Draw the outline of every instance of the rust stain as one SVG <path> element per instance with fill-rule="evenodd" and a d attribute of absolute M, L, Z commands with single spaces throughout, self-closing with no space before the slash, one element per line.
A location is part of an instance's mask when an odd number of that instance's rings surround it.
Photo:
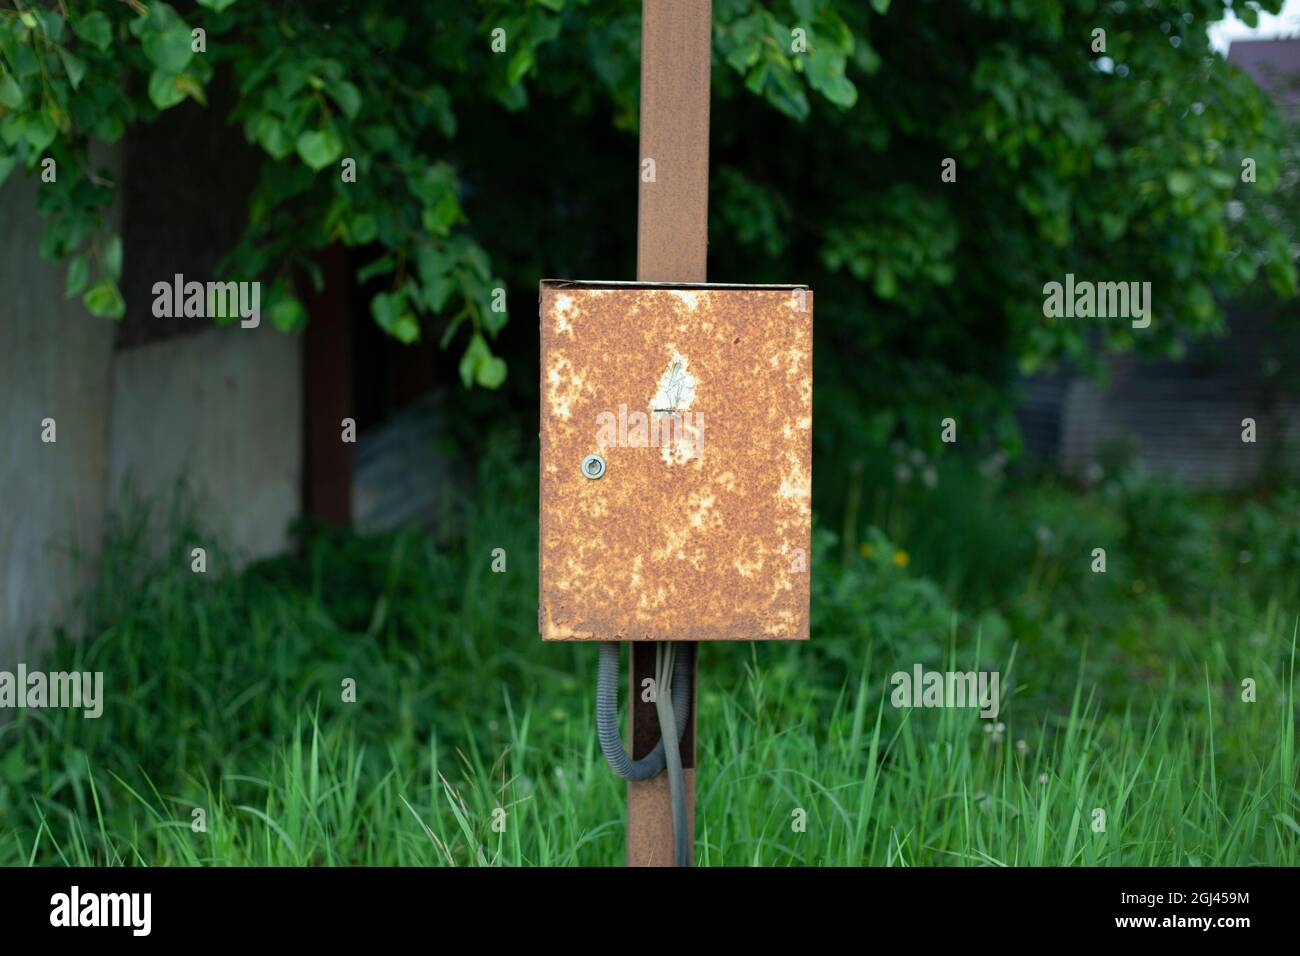
<path fill-rule="evenodd" d="M 812 294 L 807 288 L 548 282 L 541 283 L 540 633 L 546 640 L 807 640 L 811 514 Z M 605 476 L 592 480 L 581 474 L 580 463 L 594 453 L 606 460 Z"/>

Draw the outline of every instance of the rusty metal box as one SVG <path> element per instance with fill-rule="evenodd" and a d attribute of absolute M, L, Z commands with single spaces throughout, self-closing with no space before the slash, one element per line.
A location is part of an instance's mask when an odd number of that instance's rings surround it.
<path fill-rule="evenodd" d="M 539 630 L 546 640 L 803 640 L 808 638 L 811 522 L 812 294 L 806 287 L 552 281 L 540 283 L 540 535 Z"/>

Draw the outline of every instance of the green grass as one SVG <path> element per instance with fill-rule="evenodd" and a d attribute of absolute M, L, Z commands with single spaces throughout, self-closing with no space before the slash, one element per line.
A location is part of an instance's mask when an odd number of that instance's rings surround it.
<path fill-rule="evenodd" d="M 702 865 L 1279 865 L 1300 861 L 1295 724 L 1296 581 L 1267 565 L 1233 572 L 1237 509 L 1207 502 L 1178 504 L 1215 516 L 1206 559 L 1169 565 L 1207 580 L 1162 581 L 1125 563 L 1139 548 L 1114 501 L 1054 489 L 968 490 L 969 509 L 997 509 L 999 521 L 971 517 L 997 544 L 968 533 L 936 548 L 920 519 L 879 530 L 851 529 L 854 549 L 819 531 L 814 567 L 814 635 L 807 645 L 706 645 L 700 652 L 696 859 Z M 189 547 L 208 538 L 178 517 L 134 515 L 116 527 L 81 640 L 61 635 L 46 668 L 103 670 L 107 700 L 99 720 L 60 710 L 20 711 L 0 727 L 0 863 L 166 865 L 612 865 L 622 862 L 624 787 L 606 769 L 594 736 L 595 647 L 543 644 L 536 634 L 535 472 L 499 466 L 486 474 L 465 539 L 441 547 L 416 534 L 364 539 L 329 533 L 307 534 L 302 554 L 226 574 L 212 551 L 208 575 L 189 572 Z M 888 676 L 919 661 L 930 667 L 1000 669 L 1005 699 L 996 732 L 972 710 L 903 710 L 890 705 Z M 1111 536 L 1112 570 L 1093 576 L 1074 551 L 1072 521 L 1085 545 L 1092 528 Z M 959 573 L 981 561 L 982 547 L 1024 552 L 1000 572 Z M 1154 553 L 1189 545 L 1173 520 L 1170 540 L 1140 543 Z M 1032 535 L 1047 514 L 1055 530 L 1053 548 Z M 507 573 L 490 571 L 495 547 L 507 549 Z M 1241 701 L 1242 679 L 1256 681 L 1257 703 Z M 344 679 L 356 680 L 356 703 L 341 700 Z M 205 811 L 206 832 L 193 831 L 194 808 Z"/>

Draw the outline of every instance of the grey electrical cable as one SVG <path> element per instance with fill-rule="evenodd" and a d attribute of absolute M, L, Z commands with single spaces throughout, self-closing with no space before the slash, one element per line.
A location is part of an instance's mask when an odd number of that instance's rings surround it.
<path fill-rule="evenodd" d="M 676 867 L 691 867 L 692 857 L 687 821 L 684 780 L 679 745 L 679 733 L 674 712 L 674 659 L 676 655 L 676 644 L 667 642 L 657 647 L 657 688 L 668 692 L 656 693 L 656 707 L 661 727 L 661 740 L 665 742 L 665 755 L 670 793 Z M 687 653 L 684 649 L 680 656 L 685 659 Z"/>
<path fill-rule="evenodd" d="M 623 746 L 618 724 L 620 644 L 616 642 L 601 642 L 599 656 L 596 716 L 598 738 L 602 752 L 614 773 L 624 779 L 640 781 L 650 779 L 666 768 L 665 749 L 662 736 L 650 753 L 638 760 L 633 760 Z M 690 711 L 691 693 L 690 652 L 678 655 L 673 671 L 677 679 L 673 681 L 669 697 L 675 713 L 682 715 L 678 738 L 684 732 Z"/>

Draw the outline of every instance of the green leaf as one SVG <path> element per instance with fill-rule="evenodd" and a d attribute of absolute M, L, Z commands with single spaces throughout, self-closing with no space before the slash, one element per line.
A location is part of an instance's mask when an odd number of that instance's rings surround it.
<path fill-rule="evenodd" d="M 71 24 L 74 34 L 101 51 L 107 50 L 112 41 L 112 27 L 111 22 L 105 14 L 99 11 L 94 11 L 86 15 L 75 18 Z"/>
<path fill-rule="evenodd" d="M 1127 225 L 1125 218 L 1117 212 L 1102 212 L 1099 217 L 1102 229 L 1103 235 L 1107 241 L 1113 242 L 1122 237 Z"/>
<path fill-rule="evenodd" d="M 888 11 L 890 4 L 890 0 L 871 0 L 872 5 L 878 14 L 883 15 Z"/>
<path fill-rule="evenodd" d="M 366 245 L 376 240 L 379 231 L 378 222 L 373 214 L 368 212 L 362 212 L 351 217 L 346 223 L 346 236 L 349 245 Z"/>
<path fill-rule="evenodd" d="M 476 374 L 476 382 L 485 388 L 494 389 L 498 388 L 505 380 L 507 372 L 507 367 L 504 360 L 495 356 L 490 356 L 479 363 Z"/>
<path fill-rule="evenodd" d="M 354 119 L 361 109 L 362 98 L 360 91 L 354 84 L 344 81 L 331 86 L 329 92 L 338 105 L 345 116 L 350 120 Z"/>
<path fill-rule="evenodd" d="M 412 344 L 420 339 L 420 327 L 418 321 L 412 313 L 408 311 L 399 315 L 394 322 L 390 332 L 400 341 L 404 344 Z"/>
<path fill-rule="evenodd" d="M 434 206 L 425 208 L 422 212 L 422 223 L 425 229 L 436 235 L 445 236 L 449 234 L 451 227 L 463 218 L 458 199 L 454 193 L 448 192 L 443 195 Z"/>
<path fill-rule="evenodd" d="M 0 138 L 7 146 L 13 146 L 25 138 L 28 124 L 28 114 L 15 112 L 6 116 L 0 126 Z"/>
<path fill-rule="evenodd" d="M 38 153 L 44 151 L 53 141 L 57 134 L 57 129 L 53 121 L 46 112 L 40 112 L 28 116 L 25 132 L 26 140 Z"/>
<path fill-rule="evenodd" d="M 86 64 L 77 57 L 63 48 L 59 48 L 59 55 L 70 83 L 74 90 L 78 89 L 86 71 Z"/>
<path fill-rule="evenodd" d="M 296 57 L 281 61 L 276 72 L 279 93 L 286 99 L 294 98 L 307 83 L 310 72 L 308 65 Z"/>
<path fill-rule="evenodd" d="M 455 263 L 453 257 L 447 254 L 440 244 L 425 242 L 418 247 L 416 253 L 417 272 L 422 283 L 421 298 L 427 308 L 435 314 L 440 313 L 457 286 L 449 274 Z"/>
<path fill-rule="evenodd" d="M 439 162 L 423 169 L 418 176 L 411 179 L 409 185 L 411 192 L 426 206 L 435 205 L 446 193 L 456 190 L 456 171 L 449 163 Z"/>
<path fill-rule="evenodd" d="M 1195 185 L 1195 180 L 1190 172 L 1179 170 L 1175 170 L 1168 173 L 1166 180 L 1169 191 L 1173 196 L 1183 196 L 1191 193 Z"/>
<path fill-rule="evenodd" d="M 117 286 L 112 278 L 105 277 L 90 288 L 83 297 L 83 303 L 93 315 L 116 320 L 121 318 L 125 311 L 125 303 Z"/>
<path fill-rule="evenodd" d="M 197 0 L 198 4 L 219 13 L 231 7 L 237 0 Z"/>
<path fill-rule="evenodd" d="M 851 108 L 856 102 L 858 93 L 855 86 L 845 75 L 839 75 L 828 81 L 821 91 L 830 102 L 842 108 Z"/>
<path fill-rule="evenodd" d="M 534 55 L 532 49 L 528 47 L 524 47 L 517 52 L 511 60 L 507 69 L 506 80 L 509 85 L 513 86 L 519 83 L 534 66 Z"/>
<path fill-rule="evenodd" d="M 455 283 L 449 276 L 441 276 L 429 282 L 426 282 L 423 288 L 422 297 L 425 304 L 431 312 L 437 313 L 441 312 L 455 290 Z"/>
<path fill-rule="evenodd" d="M 507 370 L 505 361 L 492 355 L 485 339 L 480 334 L 474 333 L 459 364 L 459 373 L 464 387 L 469 388 L 476 383 L 484 388 L 496 389 L 504 382 Z"/>
<path fill-rule="evenodd" d="M 819 89 L 835 75 L 842 75 L 844 70 L 844 59 L 843 55 L 828 45 L 818 45 L 806 59 L 806 72 L 809 82 L 815 89 Z"/>
<path fill-rule="evenodd" d="M 454 137 L 457 129 L 457 123 L 455 115 L 452 109 L 450 95 L 446 89 L 440 86 L 435 86 L 429 90 L 428 94 L 430 103 L 430 108 L 433 112 L 436 124 L 440 132 L 449 139 Z"/>
<path fill-rule="evenodd" d="M 143 21 L 144 25 L 138 33 L 146 56 L 159 70 L 177 74 L 188 65 L 193 56 L 191 30 L 169 5 L 163 4 L 154 4 Z"/>
<path fill-rule="evenodd" d="M 294 152 L 294 144 L 285 131 L 283 125 L 277 116 L 267 113 L 261 113 L 253 123 L 253 137 L 274 159 L 280 160 Z"/>
<path fill-rule="evenodd" d="M 491 277 L 491 271 L 490 262 L 486 253 L 481 246 L 473 243 L 466 243 L 462 250 L 462 254 L 467 263 L 471 266 L 473 272 L 482 282 L 487 283 Z"/>
<path fill-rule="evenodd" d="M 398 296 L 393 293 L 384 292 L 376 295 L 371 302 L 371 313 L 377 324 L 386 329 L 392 323 L 402 306 Z"/>
<path fill-rule="evenodd" d="M 111 144 L 117 142 L 125 132 L 125 126 L 122 117 L 114 113 L 104 113 L 97 121 L 94 128 L 94 135 L 106 143 Z"/>
<path fill-rule="evenodd" d="M 69 265 L 66 279 L 65 292 L 65 298 L 72 298 L 81 293 L 89 280 L 90 270 L 90 264 L 89 257 L 84 254 L 74 258 Z"/>
<path fill-rule="evenodd" d="M 813 88 L 819 91 L 834 104 L 843 108 L 852 107 L 857 100 L 857 91 L 853 84 L 845 77 L 845 56 L 825 46 L 815 51 L 807 60 L 807 74 L 809 82 Z"/>
<path fill-rule="evenodd" d="M 477 377 L 477 371 L 479 363 L 492 356 L 485 340 L 476 332 L 472 337 L 458 365 L 458 369 L 463 385 L 466 389 L 471 388 Z"/>
<path fill-rule="evenodd" d="M 399 140 L 397 132 L 391 125 L 382 124 L 368 127 L 364 130 L 364 137 L 372 152 L 378 152 L 391 150 L 397 147 Z"/>
<path fill-rule="evenodd" d="M 271 308 L 269 313 L 269 317 L 274 327 L 283 332 L 293 332 L 303 327 L 306 323 L 307 315 L 304 307 L 299 299 L 295 296 L 287 294 L 277 300 Z"/>
<path fill-rule="evenodd" d="M 364 284 L 379 276 L 392 273 L 396 267 L 395 259 L 390 255 L 383 255 L 361 267 L 357 272 L 356 276 L 358 284 Z"/>
<path fill-rule="evenodd" d="M 448 271 L 451 265 L 449 257 L 445 256 L 440 248 L 435 244 L 426 242 L 421 244 L 416 251 L 416 260 L 417 270 L 422 282 L 429 283 L 442 276 Z"/>
<path fill-rule="evenodd" d="M 120 279 L 123 266 L 123 243 L 120 235 L 112 235 L 105 244 L 103 252 L 104 267 L 107 273 L 115 279 Z"/>
<path fill-rule="evenodd" d="M 15 153 L 7 156 L 0 155 L 0 186 L 2 186 L 12 171 L 17 165 L 20 159 Z"/>
<path fill-rule="evenodd" d="M 156 69 L 151 75 L 148 86 L 148 92 L 150 100 L 158 110 L 166 110 L 180 103 L 185 97 L 185 93 L 176 82 L 177 78 L 175 74 Z"/>
<path fill-rule="evenodd" d="M 206 96 L 201 83 L 194 77 L 187 72 L 177 75 L 174 81 L 175 86 L 182 94 L 190 97 L 202 105 L 207 106 Z"/>
<path fill-rule="evenodd" d="M 40 30 L 51 40 L 57 43 L 62 41 L 64 26 L 64 20 L 58 11 L 40 8 L 35 11 L 35 16 L 39 24 Z"/>
<path fill-rule="evenodd" d="M 882 264 L 876 268 L 874 280 L 874 293 L 881 298 L 888 300 L 893 299 L 897 292 L 897 279 L 892 269 Z"/>
<path fill-rule="evenodd" d="M 1221 169 L 1210 169 L 1208 172 L 1208 178 L 1211 184 L 1218 189 L 1229 190 L 1235 186 L 1237 180 L 1235 176 Z"/>
<path fill-rule="evenodd" d="M 27 79 L 40 73 L 40 60 L 29 44 L 18 42 L 7 46 L 5 52 L 10 58 L 16 76 L 21 80 Z"/>
<path fill-rule="evenodd" d="M 756 64 L 761 56 L 762 48 L 760 42 L 753 41 L 735 46 L 727 55 L 726 62 L 735 70 L 743 74 Z"/>
<path fill-rule="evenodd" d="M 299 156 L 309 167 L 318 172 L 331 164 L 341 156 L 343 147 L 341 139 L 331 126 L 322 130 L 305 132 L 297 139 L 297 151 Z"/>
<path fill-rule="evenodd" d="M 6 73 L 0 77 L 0 104 L 11 110 L 19 109 L 23 101 L 23 92 L 21 87 L 12 75 Z"/>
<path fill-rule="evenodd" d="M 402 292 L 395 293 L 381 293 L 372 300 L 371 310 L 377 324 L 385 331 L 407 345 L 418 340 L 420 335 L 419 324 L 407 306 L 406 297 Z"/>

